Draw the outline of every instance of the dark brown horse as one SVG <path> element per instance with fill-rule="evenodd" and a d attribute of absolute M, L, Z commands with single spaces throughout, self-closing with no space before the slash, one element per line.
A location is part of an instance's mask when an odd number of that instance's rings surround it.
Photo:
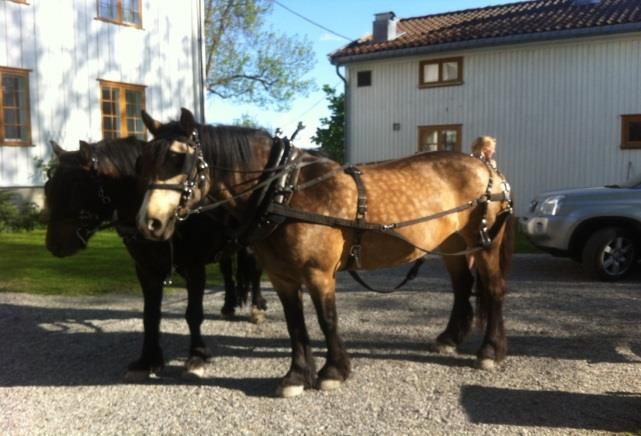
<path fill-rule="evenodd" d="M 347 225 L 334 226 L 314 221 L 320 216 L 337 218 L 343 224 L 357 221 L 358 188 L 353 176 L 343 171 L 337 163 L 298 150 L 290 165 L 283 170 L 267 168 L 273 152 L 273 139 L 263 131 L 251 130 L 237 131 L 234 140 L 223 144 L 217 127 L 198 125 L 189 111 L 184 108 L 180 121 L 162 125 L 148 118 L 146 122 L 158 139 L 152 143 L 143 165 L 151 183 L 138 217 L 139 230 L 153 240 L 163 240 L 171 237 L 177 219 L 204 199 L 207 193 L 216 200 L 225 200 L 224 207 L 239 220 L 252 219 L 255 207 L 243 193 L 259 182 L 255 171 L 299 173 L 287 210 L 301 212 L 299 218 L 288 216 L 270 235 L 252 242 L 251 246 L 272 282 L 283 305 L 292 347 L 291 367 L 280 383 L 279 395 L 292 397 L 313 386 L 326 390 L 337 388 L 350 375 L 350 361 L 339 333 L 335 301 L 336 271 L 356 268 L 353 255 L 356 247 L 360 248 L 359 269 L 367 270 L 410 262 L 425 255 L 425 251 L 438 249 L 459 255 L 444 257 L 453 285 L 455 296 L 450 319 L 445 330 L 436 340 L 437 350 L 450 349 L 459 345 L 471 329 L 474 311 L 469 301 L 474 281 L 462 250 L 468 247 L 478 247 L 482 224 L 494 230 L 492 243 L 473 253 L 478 276 L 479 318 L 485 321 L 485 335 L 477 355 L 480 368 L 492 368 L 506 356 L 507 344 L 502 315 L 503 300 L 506 291 L 505 276 L 511 254 L 511 219 L 498 219 L 499 215 L 511 210 L 503 183 L 489 183 L 502 180 L 491 167 L 479 159 L 458 153 L 443 152 L 421 153 L 398 160 L 358 166 L 367 199 L 366 223 L 394 224 L 417 219 L 416 224 L 397 227 L 392 236 L 389 226 L 364 231 Z M 303 285 L 310 293 L 327 346 L 326 363 L 317 375 L 303 315 L 301 292 Z M 182 196 L 172 189 L 203 175 L 207 180 L 193 185 L 192 196 Z M 207 174 L 197 163 L 201 150 L 209 167 Z M 276 212 L 261 224 L 279 217 Z M 307 219 L 305 214 L 314 214 L 314 219 Z"/>
<path fill-rule="evenodd" d="M 188 296 L 186 316 L 191 338 L 186 370 L 196 376 L 202 372 L 205 360 L 211 355 L 202 338 L 200 329 L 203 318 L 203 296 L 205 284 L 205 264 L 220 261 L 225 281 L 225 303 L 222 312 L 230 316 L 242 298 L 246 298 L 250 286 L 252 290 L 253 315 L 259 319 L 264 317 L 265 301 L 260 293 L 259 283 L 261 272 L 253 256 L 241 250 L 238 260 L 238 283 L 234 283 L 231 254 L 235 252 L 235 248 L 222 252 L 228 242 L 219 225 L 206 216 L 194 217 L 181 224 L 170 242 L 152 242 L 140 236 L 135 227 L 135 217 L 141 203 L 144 190 L 140 189 L 135 167 L 146 143 L 133 137 L 99 142 L 95 144 L 81 143 L 80 150 L 67 152 L 53 143 L 53 148 L 58 161 L 45 187 L 46 201 L 50 218 L 47 229 L 46 244 L 51 253 L 60 257 L 72 255 L 86 247 L 88 241 L 101 224 L 116 219 L 115 226 L 135 264 L 135 270 L 144 295 L 144 338 L 141 357 L 128 366 L 127 378 L 131 380 L 143 378 L 160 369 L 164 363 L 160 340 L 161 303 L 164 282 L 171 274 L 173 267 L 186 280 Z"/>

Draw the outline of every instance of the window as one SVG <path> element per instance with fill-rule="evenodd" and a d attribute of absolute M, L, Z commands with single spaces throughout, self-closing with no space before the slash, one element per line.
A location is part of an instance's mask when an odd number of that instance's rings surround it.
<path fill-rule="evenodd" d="M 142 28 L 141 7 L 141 0 L 97 0 L 97 13 L 98 19 L 118 24 L 127 25 Z"/>
<path fill-rule="evenodd" d="M 636 115 L 622 115 L 621 140 L 621 148 L 641 148 L 641 113 Z"/>
<path fill-rule="evenodd" d="M 429 151 L 445 150 L 450 151 L 461 151 L 461 144 L 462 134 L 461 136 L 462 125 L 425 126 L 419 126 L 419 137 L 418 152 Z"/>
<path fill-rule="evenodd" d="M 366 87 L 371 86 L 372 80 L 372 76 L 371 71 L 359 71 L 357 74 L 357 87 Z"/>
<path fill-rule="evenodd" d="M 20 146 L 31 145 L 31 132 L 30 119 L 28 70 L 0 67 L 0 77 L 1 81 L 0 94 L 0 145 L 13 145 Z"/>
<path fill-rule="evenodd" d="M 145 87 L 143 86 L 104 81 L 100 80 L 101 100 L 102 126 L 103 136 L 105 139 L 131 136 L 135 136 L 141 139 L 146 139 L 146 134 L 141 115 L 141 110 L 145 108 Z"/>
<path fill-rule="evenodd" d="M 438 59 L 420 62 L 419 81 L 419 87 L 427 87 L 448 86 L 459 85 L 463 83 L 463 57 L 456 57 L 458 58 Z"/>

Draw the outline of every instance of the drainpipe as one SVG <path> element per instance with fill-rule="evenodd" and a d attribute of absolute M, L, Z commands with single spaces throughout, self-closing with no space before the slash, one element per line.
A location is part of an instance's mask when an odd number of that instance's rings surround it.
<path fill-rule="evenodd" d="M 336 64 L 336 73 L 343 82 L 344 84 L 344 96 L 345 94 L 344 103 L 344 139 L 344 153 L 345 163 L 352 163 L 352 154 L 351 145 L 349 142 L 349 125 L 350 127 L 349 118 L 349 100 L 350 102 L 349 85 L 347 80 L 340 72 L 340 66 Z"/>
<path fill-rule="evenodd" d="M 206 124 L 205 109 L 205 75 L 203 58 L 204 60 L 204 40 L 203 36 L 204 28 L 203 22 L 204 18 L 203 9 L 204 0 L 197 0 L 197 16 L 198 22 L 197 26 L 198 36 L 197 42 L 198 54 L 198 76 L 199 80 L 198 95 L 198 100 L 200 116 L 200 124 Z"/>

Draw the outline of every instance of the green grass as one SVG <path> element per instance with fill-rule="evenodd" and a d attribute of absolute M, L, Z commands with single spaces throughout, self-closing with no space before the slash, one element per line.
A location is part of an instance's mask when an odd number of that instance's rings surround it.
<path fill-rule="evenodd" d="M 542 253 L 542 251 L 537 248 L 529 242 L 523 233 L 519 230 L 516 230 L 515 240 L 514 253 Z"/>
<path fill-rule="evenodd" d="M 0 292 L 24 292 L 41 294 L 92 295 L 116 292 L 121 293 L 140 293 L 140 288 L 134 270 L 134 264 L 118 235 L 113 231 L 104 231 L 97 234 L 90 240 L 88 248 L 71 257 L 56 258 L 45 249 L 45 229 L 37 229 L 30 232 L 0 233 Z M 217 265 L 208 265 L 207 274 L 209 285 L 222 283 Z M 168 290 L 185 287 L 182 278 L 175 274 L 173 287 Z"/>
<path fill-rule="evenodd" d="M 0 233 L 0 292 L 23 292 L 41 294 L 90 295 L 109 293 L 140 293 L 140 288 L 135 275 L 133 261 L 129 256 L 121 240 L 114 231 L 104 231 L 97 234 L 90 240 L 88 248 L 71 257 L 56 258 L 45 249 L 45 229 L 37 229 L 30 232 Z M 540 251 L 527 241 L 524 235 L 517 231 L 515 242 L 515 253 L 535 253 Z M 217 264 L 207 266 L 207 277 L 209 286 L 223 283 Z M 185 284 L 181 277 L 175 274 L 173 285 L 168 291 L 178 288 L 184 288 Z"/>

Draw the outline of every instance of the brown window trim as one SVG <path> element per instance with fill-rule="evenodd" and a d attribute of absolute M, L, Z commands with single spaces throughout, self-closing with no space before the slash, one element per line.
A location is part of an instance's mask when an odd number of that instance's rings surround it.
<path fill-rule="evenodd" d="M 27 141 L 6 141 L 4 135 L 4 107 L 3 102 L 4 100 L 2 88 L 0 84 L 0 146 L 7 146 L 28 147 L 33 146 L 32 140 L 31 123 L 30 92 L 29 74 L 32 70 L 10 67 L 0 67 L 0 79 L 3 73 L 6 73 L 22 76 L 26 78 L 26 97 L 27 107 L 26 109 L 27 117 L 25 125 L 27 129 Z"/>
<path fill-rule="evenodd" d="M 95 20 L 102 21 L 108 23 L 144 30 L 142 24 L 143 20 L 142 11 L 142 0 L 138 0 L 138 11 L 140 18 L 140 24 L 136 23 L 127 22 L 122 20 L 122 0 L 117 0 L 117 13 L 120 19 L 113 19 L 101 16 L 100 15 L 100 0 L 96 0 L 96 15 Z"/>
<path fill-rule="evenodd" d="M 465 82 L 463 80 L 464 66 L 463 57 L 452 57 L 450 58 L 444 58 L 427 60 L 419 62 L 419 88 L 429 88 L 449 86 L 456 86 L 461 85 Z M 442 79 L 443 64 L 449 62 L 454 62 L 454 61 L 458 63 L 459 78 L 455 80 L 444 81 Z M 430 64 L 438 64 L 439 72 L 439 80 L 436 82 L 432 82 L 426 83 L 424 79 L 424 66 Z"/>
<path fill-rule="evenodd" d="M 626 133 L 627 133 L 627 126 L 630 121 L 641 122 L 641 114 L 630 114 L 626 115 L 621 115 L 621 149 L 641 149 L 641 141 L 628 141 Z"/>
<path fill-rule="evenodd" d="M 420 150 L 421 145 L 424 143 L 423 138 L 434 131 L 439 132 L 445 130 L 455 130 L 457 134 L 457 139 L 456 143 L 454 147 L 454 151 L 462 151 L 462 130 L 463 124 L 449 124 L 447 125 L 428 125 L 418 126 L 418 135 L 417 152 L 423 152 L 428 150 Z"/>
<path fill-rule="evenodd" d="M 29 5 L 28 1 L 26 0 L 9 0 L 9 1 L 20 4 Z"/>
<path fill-rule="evenodd" d="M 142 108 L 146 109 L 146 95 L 145 91 L 148 86 L 142 85 L 125 83 L 98 79 L 99 84 L 100 100 L 101 132 L 104 137 L 104 129 L 103 96 L 102 87 L 108 87 L 117 88 L 122 91 L 130 90 L 142 93 Z M 120 131 L 121 137 L 130 136 L 127 127 L 127 121 L 125 93 L 121 92 L 119 96 L 120 126 Z M 147 129 L 143 125 L 145 140 L 147 136 Z"/>

